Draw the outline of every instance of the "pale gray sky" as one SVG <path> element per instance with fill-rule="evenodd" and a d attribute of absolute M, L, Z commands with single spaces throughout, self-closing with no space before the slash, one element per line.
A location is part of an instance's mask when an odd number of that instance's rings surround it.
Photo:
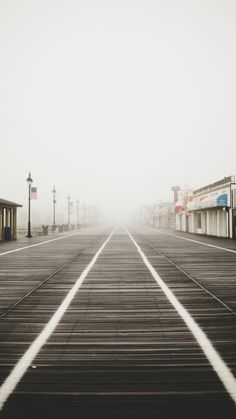
<path fill-rule="evenodd" d="M 88 204 L 97 204 L 111 212 L 117 209 L 123 213 L 141 204 L 171 199 L 170 185 L 199 187 L 236 173 L 236 76 L 236 0 L 46 0 L 0 0 L 0 136 L 1 140 L 0 197 L 20 202 L 26 210 L 27 200 L 26 178 L 30 170 L 38 191 L 38 202 L 32 202 L 34 213 L 41 212 L 40 222 L 51 222 L 52 202 L 51 191 L 55 183 L 58 193 L 58 215 L 66 222 L 66 198 L 69 193 L 73 200 L 79 199 Z"/>

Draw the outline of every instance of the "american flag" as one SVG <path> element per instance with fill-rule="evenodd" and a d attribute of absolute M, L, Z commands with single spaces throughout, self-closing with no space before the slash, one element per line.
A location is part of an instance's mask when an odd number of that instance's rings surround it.
<path fill-rule="evenodd" d="M 31 199 L 37 199 L 37 187 L 31 187 Z"/>

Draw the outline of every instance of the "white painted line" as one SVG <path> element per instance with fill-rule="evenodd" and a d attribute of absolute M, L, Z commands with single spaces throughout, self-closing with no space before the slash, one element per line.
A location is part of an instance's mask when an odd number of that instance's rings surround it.
<path fill-rule="evenodd" d="M 150 263 L 145 255 L 142 251 L 140 247 L 125 227 L 124 227 L 127 233 L 139 252 L 145 264 L 156 281 L 166 296 L 169 301 L 176 310 L 187 326 L 195 338 L 209 362 L 223 384 L 228 393 L 236 405 L 236 380 L 229 368 L 214 347 L 204 332 L 181 303 L 178 300 L 169 288 L 156 272 L 156 271 Z"/>
<path fill-rule="evenodd" d="M 199 244 L 214 248 L 221 250 L 228 251 L 226 252 L 236 253 L 236 250 L 226 248 L 215 245 L 214 245 L 207 243 L 192 239 L 188 238 L 173 234 L 169 233 L 160 233 L 162 234 L 178 238 L 180 239 L 190 241 Z"/>
<path fill-rule="evenodd" d="M 70 237 L 80 234 L 80 232 L 78 233 L 74 233 L 62 236 L 61 236 L 57 238 L 52 239 L 38 243 L 26 246 L 15 249 L 1 253 L 0 252 L 0 257 L 4 255 L 23 250 L 34 247 L 49 243 L 55 241 Z"/>
<path fill-rule="evenodd" d="M 49 338 L 55 329 L 68 308 L 73 299 L 81 285 L 84 280 L 96 262 L 99 256 L 115 231 L 116 227 L 112 232 L 108 238 L 103 244 L 95 255 L 92 260 L 78 278 L 73 286 L 52 317 L 41 332 L 18 362 L 4 382 L 0 388 L 0 410 L 2 409 L 5 403 L 31 364 L 34 359 L 37 355 L 42 347 L 46 342 Z"/>

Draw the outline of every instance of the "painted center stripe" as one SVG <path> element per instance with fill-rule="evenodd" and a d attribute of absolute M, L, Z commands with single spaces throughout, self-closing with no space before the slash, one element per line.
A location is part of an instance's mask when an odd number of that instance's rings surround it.
<path fill-rule="evenodd" d="M 150 263 L 145 255 L 142 251 L 140 247 L 125 227 L 123 227 L 136 247 L 142 258 L 145 264 L 156 281 L 166 296 L 169 301 L 176 310 L 187 326 L 197 341 L 203 352 L 220 379 L 228 393 L 236 405 L 236 380 L 229 368 L 223 360 L 199 325 L 195 321 L 184 307 L 178 300 L 172 292 L 164 282 L 159 276 L 156 271 Z"/>
<path fill-rule="evenodd" d="M 116 227 L 95 255 L 92 260 L 89 264 L 81 274 L 67 295 L 50 320 L 39 335 L 34 341 L 25 353 L 18 362 L 4 382 L 0 388 L 0 410 L 2 409 L 6 401 L 13 391 L 25 373 L 32 362 L 51 335 L 60 321 L 62 317 L 68 308 L 73 299 L 81 285 L 84 280 L 93 266 L 96 262 L 99 256 L 115 231 Z"/>

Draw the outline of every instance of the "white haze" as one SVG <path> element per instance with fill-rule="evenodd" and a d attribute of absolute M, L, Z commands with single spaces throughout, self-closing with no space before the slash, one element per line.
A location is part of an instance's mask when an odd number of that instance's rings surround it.
<path fill-rule="evenodd" d="M 52 189 L 55 184 L 57 191 L 57 222 L 66 222 L 68 193 L 74 202 L 78 199 L 87 205 L 97 205 L 108 214 L 125 216 L 143 204 L 172 199 L 171 185 L 199 187 L 236 173 L 235 111 L 236 83 L 236 2 L 232 0 L 106 0 L 39 0 L 0 0 L 0 102 L 1 174 L 0 197 L 21 203 L 25 206 L 20 212 L 20 221 L 26 222 L 27 198 L 26 178 L 30 170 L 38 191 L 38 200 L 31 203 L 33 222 L 52 223 Z"/>

